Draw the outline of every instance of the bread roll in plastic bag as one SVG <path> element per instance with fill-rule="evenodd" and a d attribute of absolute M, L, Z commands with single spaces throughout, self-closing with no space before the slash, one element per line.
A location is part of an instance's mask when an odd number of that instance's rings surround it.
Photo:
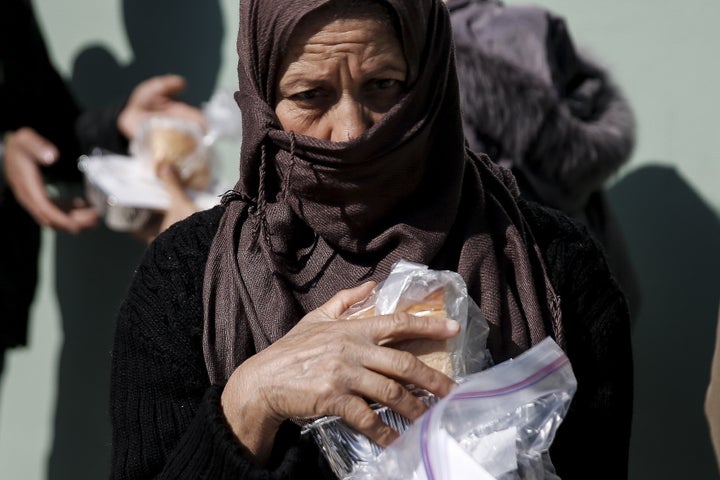
<path fill-rule="evenodd" d="M 402 260 L 395 264 L 387 279 L 377 285 L 371 294 L 363 301 L 350 307 L 340 318 L 345 319 L 355 319 L 401 312 L 406 312 L 414 315 L 455 319 L 460 325 L 460 333 L 451 339 L 441 341 L 424 339 L 408 340 L 396 343 L 388 346 L 411 352 L 428 365 L 452 377 L 457 377 L 486 368 L 491 360 L 486 345 L 489 328 L 476 304 L 468 295 L 465 283 L 461 276 L 455 272 L 444 270 L 432 270 L 424 265 Z"/>
<path fill-rule="evenodd" d="M 360 321 L 364 318 L 398 312 L 406 312 L 415 315 L 448 318 L 458 321 L 461 327 L 458 335 L 447 341 L 421 339 L 398 342 L 386 346 L 402 349 L 410 352 L 429 365 L 457 379 L 469 372 L 475 372 L 487 367 L 492 361 L 486 346 L 489 328 L 475 302 L 468 296 L 465 284 L 461 276 L 455 272 L 430 270 L 427 266 L 406 261 L 401 261 L 394 265 L 390 274 L 383 282 L 379 283 L 366 299 L 350 307 L 340 318 L 346 321 Z M 382 448 L 360 433 L 338 417 L 322 417 L 303 428 L 303 434 L 311 434 L 323 452 L 335 474 L 340 478 L 346 478 L 355 467 L 366 464 L 382 453 Z M 381 404 L 374 404 L 370 407 L 387 425 L 402 433 L 412 422 Z M 437 397 L 427 391 L 409 386 L 414 394 L 430 406 L 437 401 Z"/>
<path fill-rule="evenodd" d="M 144 163 L 149 170 L 158 173 L 163 164 L 173 165 L 177 170 L 181 179 L 187 188 L 198 190 L 206 190 L 211 183 L 211 169 L 209 152 L 204 141 L 205 134 L 200 126 L 195 122 L 179 118 L 157 116 L 149 118 L 141 124 L 135 136 L 130 145 L 130 153 Z"/>

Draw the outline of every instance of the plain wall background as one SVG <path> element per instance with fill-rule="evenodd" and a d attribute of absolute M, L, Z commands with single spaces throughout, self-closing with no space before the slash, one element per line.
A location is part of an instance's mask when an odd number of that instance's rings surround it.
<path fill-rule="evenodd" d="M 637 112 L 638 144 L 632 160 L 611 183 L 610 199 L 627 238 L 642 288 L 643 306 L 634 333 L 636 381 L 636 411 L 631 456 L 631 479 L 718 478 L 702 410 L 720 297 L 720 188 L 720 156 L 715 145 L 720 136 L 719 106 L 720 62 L 711 47 L 720 43 L 720 32 L 714 27 L 720 15 L 720 1 L 700 0 L 662 4 L 651 0 L 550 0 L 539 3 L 566 17 L 577 45 L 593 54 L 611 70 Z M 107 378 L 114 314 L 144 246 L 128 236 L 101 229 L 75 237 L 44 232 L 41 268 L 41 283 L 33 313 L 30 348 L 10 352 L 0 392 L 0 478 L 26 479 L 61 478 L 106 478 L 110 439 L 107 421 Z M 172 67 L 195 79 L 188 98 L 199 103 L 217 89 L 235 89 L 237 0 L 68 0 L 34 0 L 56 66 L 78 90 L 78 97 L 88 106 L 121 97 L 136 80 Z M 223 147 L 223 173 L 231 183 L 236 175 L 237 144 Z M 174 36 L 184 46 L 171 53 L 167 48 L 154 57 L 147 54 L 167 46 L 161 39 Z M 177 36 L 176 26 L 184 24 L 185 37 Z M 123 5 L 131 18 L 123 19 Z"/>

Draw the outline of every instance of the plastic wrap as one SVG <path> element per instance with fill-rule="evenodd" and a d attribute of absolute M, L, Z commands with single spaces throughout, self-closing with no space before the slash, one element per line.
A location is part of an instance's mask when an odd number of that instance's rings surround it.
<path fill-rule="evenodd" d="M 455 319 L 460 325 L 460 333 L 449 341 L 413 340 L 387 345 L 412 352 L 429 365 L 457 379 L 470 372 L 476 372 L 489 366 L 491 362 L 486 346 L 489 328 L 476 304 L 468 295 L 464 280 L 455 272 L 430 270 L 427 266 L 402 260 L 395 265 L 387 279 L 377 285 L 366 299 L 350 307 L 339 319 L 344 320 L 356 319 L 399 312 L 406 312 L 420 316 L 433 316 Z M 382 448 L 354 429 L 338 417 L 323 417 L 305 427 L 302 433 L 311 434 L 324 453 L 337 477 L 344 478 L 358 465 L 365 465 L 379 455 Z M 410 421 L 383 405 L 373 404 L 372 408 L 385 423 L 402 433 L 411 425 Z M 438 400 L 433 394 L 421 389 L 413 389 L 413 393 L 418 396 L 428 405 L 432 405 Z"/>
<path fill-rule="evenodd" d="M 129 147 L 130 155 L 141 161 L 143 166 L 151 173 L 157 173 L 159 166 L 164 163 L 168 163 L 176 167 L 180 177 L 191 188 L 198 190 L 204 190 L 209 186 L 211 170 L 209 153 L 208 148 L 203 140 L 204 132 L 197 123 L 180 118 L 164 117 L 151 117 L 141 124 Z"/>
<path fill-rule="evenodd" d="M 304 435 L 311 434 L 313 438 L 322 451 L 334 473 L 340 478 L 347 478 L 355 467 L 362 465 L 366 465 L 382 453 L 383 448 L 356 430 L 340 418 L 335 416 L 323 417 L 302 429 Z M 377 404 L 371 406 L 374 412 L 379 415 L 383 422 L 399 432 L 403 432 L 412 424 L 409 420 L 393 411 L 389 407 Z M 437 402 L 437 397 L 424 390 L 415 390 L 415 395 L 422 399 L 429 407 Z"/>
<path fill-rule="evenodd" d="M 79 168 L 84 173 L 86 194 L 91 204 L 98 209 L 108 227 L 117 231 L 135 231 L 141 229 L 152 216 L 153 212 L 162 212 L 169 207 L 169 197 L 157 174 L 159 164 L 166 161 L 175 165 L 186 188 L 186 193 L 199 209 L 207 209 L 219 203 L 220 196 L 230 187 L 217 178 L 219 171 L 218 159 L 213 146 L 222 138 L 237 139 L 241 137 L 242 129 L 240 112 L 231 92 L 219 91 L 203 106 L 203 115 L 206 125 L 205 132 L 198 125 L 183 119 L 167 117 L 152 117 L 141 124 L 129 147 L 130 156 L 99 152 L 79 158 Z"/>
<path fill-rule="evenodd" d="M 559 347 L 548 338 L 522 355 L 479 373 L 467 376 L 451 394 L 439 401 L 419 419 L 397 440 L 370 462 L 356 465 L 353 473 L 344 477 L 355 480 L 376 479 L 454 480 L 468 478 L 484 480 L 541 479 L 557 479 L 548 452 L 556 432 L 566 413 L 576 388 L 576 381 L 568 359 Z"/>
<path fill-rule="evenodd" d="M 490 359 L 486 346 L 489 327 L 482 317 L 480 310 L 468 295 L 465 283 L 461 276 L 455 272 L 431 270 L 427 266 L 402 260 L 395 264 L 387 279 L 380 283 L 376 287 L 366 299 L 351 307 L 339 318 L 350 319 L 404 312 L 419 316 L 429 316 L 455 319 L 460 325 L 460 331 L 458 335 L 446 341 L 418 340 L 405 341 L 391 346 L 415 353 L 422 360 L 452 377 L 459 377 L 471 372 L 478 371 L 486 366 Z"/>
<path fill-rule="evenodd" d="M 166 210 L 170 204 L 170 199 L 161 181 L 154 173 L 150 173 L 136 160 L 128 156 L 116 155 L 98 155 L 84 156 L 79 159 L 79 168 L 84 173 L 85 192 L 88 200 L 99 212 L 108 228 L 117 231 L 134 231 L 143 227 L 153 212 Z M 207 209 L 215 205 L 226 188 L 218 182 L 214 182 L 204 191 L 189 189 L 185 191 L 199 209 Z"/>

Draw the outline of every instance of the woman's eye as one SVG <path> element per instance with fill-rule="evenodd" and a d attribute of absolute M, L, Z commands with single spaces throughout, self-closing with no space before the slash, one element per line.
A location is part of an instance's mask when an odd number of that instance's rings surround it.
<path fill-rule="evenodd" d="M 373 80 L 366 85 L 364 100 L 367 107 L 376 112 L 386 112 L 391 108 L 399 101 L 403 94 L 405 89 L 405 82 L 401 80 L 390 78 L 381 78 Z"/>
<path fill-rule="evenodd" d="M 398 87 L 401 85 L 401 81 L 394 79 L 379 79 L 374 82 L 376 88 L 383 90 L 391 88 Z"/>
<path fill-rule="evenodd" d="M 306 102 L 314 100 L 319 98 L 322 96 L 322 92 L 318 89 L 310 89 L 303 91 L 293 94 L 289 98 L 295 101 Z"/>
<path fill-rule="evenodd" d="M 374 91 L 382 92 L 393 91 L 393 92 L 401 90 L 404 86 L 404 82 L 396 79 L 388 78 L 382 78 L 373 80 L 368 84 L 369 90 Z"/>

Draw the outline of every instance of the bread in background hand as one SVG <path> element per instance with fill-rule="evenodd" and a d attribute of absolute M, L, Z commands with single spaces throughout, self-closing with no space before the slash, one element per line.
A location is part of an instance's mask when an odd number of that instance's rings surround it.
<path fill-rule="evenodd" d="M 196 151 L 199 145 L 197 139 L 190 133 L 168 127 L 154 126 L 148 133 L 148 146 L 155 168 L 155 172 L 158 173 L 163 164 L 169 163 L 179 168 L 186 159 Z M 187 177 L 183 176 L 183 186 L 201 191 L 207 189 L 210 183 L 210 170 L 206 163 Z"/>

